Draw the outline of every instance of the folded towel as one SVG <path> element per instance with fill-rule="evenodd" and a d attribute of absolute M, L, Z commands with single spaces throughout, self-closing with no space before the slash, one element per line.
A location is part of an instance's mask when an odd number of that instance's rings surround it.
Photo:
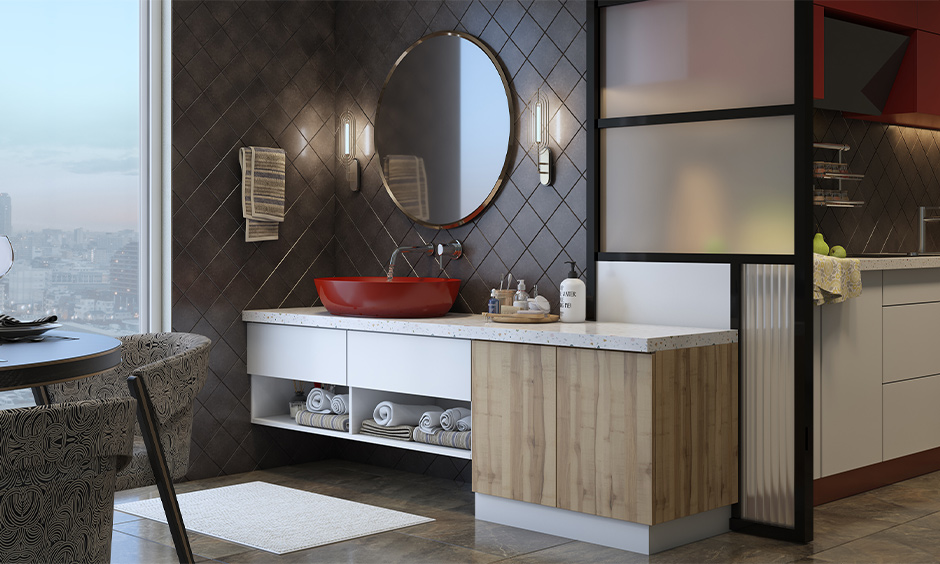
<path fill-rule="evenodd" d="M 841 259 L 834 257 L 820 255 L 814 253 L 814 269 L 813 273 L 814 283 L 813 296 L 816 306 L 828 303 L 839 303 L 851 298 L 861 296 L 862 290 L 860 268 L 860 263 L 858 259 Z"/>
<path fill-rule="evenodd" d="M 406 425 L 415 426 L 419 425 L 421 417 L 423 413 L 440 409 L 437 405 L 420 405 L 400 404 L 387 401 L 383 401 L 376 406 L 373 413 L 373 417 L 376 423 L 385 426 Z"/>
<path fill-rule="evenodd" d="M 465 417 L 458 420 L 457 425 L 457 431 L 465 432 L 466 431 L 470 431 L 472 427 L 471 422 L 471 414 Z"/>
<path fill-rule="evenodd" d="M 57 321 L 57 316 L 53 315 L 36 319 L 32 321 L 21 321 L 6 315 L 0 315 L 0 326 L 5 327 L 15 327 L 24 328 L 37 327 Z"/>
<path fill-rule="evenodd" d="M 298 412 L 295 418 L 298 424 L 311 427 L 341 431 L 349 431 L 349 415 L 327 414 L 315 413 L 305 410 Z"/>
<path fill-rule="evenodd" d="M 360 430 L 360 434 L 375 436 L 406 441 L 411 441 L 413 432 L 416 427 L 407 425 L 400 425 L 386 426 L 378 424 L 374 419 L 367 419 L 362 422 Z"/>
<path fill-rule="evenodd" d="M 313 388 L 307 396 L 307 403 L 306 401 L 307 410 L 314 413 L 332 413 L 331 404 L 334 394 L 331 393 L 320 388 Z"/>
<path fill-rule="evenodd" d="M 246 220 L 246 242 L 276 239 L 278 234 L 278 222 L 284 221 L 285 187 L 285 153 L 282 149 L 261 147 L 244 147 L 239 150 L 239 159 L 242 170 L 242 200 L 243 216 Z"/>
<path fill-rule="evenodd" d="M 349 394 L 338 394 L 334 395 L 330 403 L 332 411 L 337 414 L 348 414 L 349 410 Z"/>
<path fill-rule="evenodd" d="M 438 431 L 434 433 L 426 433 L 419 428 L 415 428 L 412 437 L 414 441 L 429 444 L 471 450 L 471 432 L 443 431 Z"/>
<path fill-rule="evenodd" d="M 441 416 L 441 426 L 446 431 L 453 431 L 457 430 L 457 422 L 461 419 L 470 415 L 471 413 L 469 409 L 460 407 L 457 407 L 445 410 Z"/>
<path fill-rule="evenodd" d="M 419 421 L 419 428 L 426 433 L 431 433 L 442 429 L 440 423 L 441 415 L 443 414 L 443 410 L 434 410 L 423 413 Z"/>

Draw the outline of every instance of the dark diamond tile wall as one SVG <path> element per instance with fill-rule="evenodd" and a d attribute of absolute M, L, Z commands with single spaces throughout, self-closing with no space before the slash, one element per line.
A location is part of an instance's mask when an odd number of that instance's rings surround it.
<path fill-rule="evenodd" d="M 446 242 L 456 238 L 464 242 L 465 257 L 445 265 L 445 274 L 464 280 L 454 310 L 466 312 L 483 312 L 490 292 L 504 272 L 537 287 L 557 307 L 559 285 L 568 273 L 564 260 L 576 260 L 582 269 L 586 261 L 585 4 L 581 1 L 536 0 L 474 1 L 380 1 L 338 2 L 336 16 L 336 114 L 352 111 L 359 131 L 371 131 L 382 86 L 397 57 L 416 40 L 431 32 L 454 29 L 480 37 L 498 56 L 511 83 L 516 121 L 510 174 L 495 201 L 475 221 L 455 229 L 442 231 L 423 227 L 411 221 L 392 204 L 379 176 L 380 163 L 373 153 L 361 158 L 362 191 L 350 192 L 344 179 L 337 177 L 335 219 L 337 238 L 336 275 L 383 275 L 392 251 L 396 246 Z M 550 99 L 552 150 L 555 161 L 554 186 L 540 186 L 533 151 L 527 150 L 521 116 L 538 88 L 546 89 Z M 433 258 L 405 256 L 414 276 L 439 275 Z M 396 275 L 407 275 L 407 267 L 400 265 Z"/>
<path fill-rule="evenodd" d="M 469 482 L 469 461 L 346 441 L 326 442 L 324 438 L 250 425 L 250 389 L 245 366 L 245 326 L 240 320 L 241 309 L 316 305 L 313 277 L 337 275 L 381 275 L 395 246 L 462 240 L 466 257 L 445 265 L 445 274 L 464 280 L 455 310 L 479 313 L 501 274 L 511 272 L 557 304 L 559 284 L 567 273 L 564 260 L 586 261 L 585 5 L 582 0 L 475 0 L 305 1 L 173 0 L 173 135 L 173 329 L 200 332 L 215 341 L 207 386 L 197 400 L 191 479 L 309 460 L 314 452 Z M 510 174 L 494 203 L 472 223 L 445 232 L 417 226 L 396 209 L 382 186 L 374 154 L 362 159 L 362 191 L 349 191 L 334 156 L 336 115 L 350 109 L 361 131 L 372 124 L 382 84 L 396 57 L 424 34 L 447 29 L 466 31 L 484 40 L 497 54 L 511 82 L 517 119 Z M 245 244 L 240 210 L 238 148 L 247 145 L 280 146 L 287 152 L 288 219 L 277 242 Z M 518 117 L 539 87 L 549 92 L 555 185 L 540 187 L 533 156 L 523 144 Z M 438 275 L 431 260 L 408 257 L 397 274 Z"/>
<path fill-rule="evenodd" d="M 209 379 L 197 399 L 189 478 L 195 479 L 311 460 L 313 453 L 331 457 L 335 445 L 326 438 L 250 425 L 250 382 L 246 370 L 246 329 L 239 315 L 244 308 L 312 306 L 316 299 L 313 277 L 334 275 L 334 206 L 333 154 L 317 143 L 318 135 L 332 135 L 334 96 L 334 44 L 335 2 L 264 1 L 203 1 L 175 0 L 172 5 L 172 101 L 173 111 L 172 230 L 173 330 L 198 332 L 213 339 Z M 240 199 L 240 146 L 281 146 L 287 153 L 287 219 L 281 226 L 278 241 L 245 244 Z"/>
<path fill-rule="evenodd" d="M 850 253 L 905 252 L 916 250 L 918 245 L 917 222 L 917 206 L 940 206 L 940 131 L 913 128 L 844 118 L 840 112 L 817 109 L 814 113 L 814 141 L 844 143 L 852 149 L 843 155 L 849 164 L 849 172 L 864 174 L 862 182 L 843 182 L 851 198 L 866 201 L 865 205 L 857 208 L 815 208 L 816 229 L 823 234 L 829 245 L 842 245 Z M 927 251 L 940 251 L 940 228 L 927 224 Z M 836 160 L 836 155 L 833 151 L 816 150 L 814 160 Z M 835 182 L 830 180 L 816 180 L 818 187 L 830 186 L 835 189 Z"/>

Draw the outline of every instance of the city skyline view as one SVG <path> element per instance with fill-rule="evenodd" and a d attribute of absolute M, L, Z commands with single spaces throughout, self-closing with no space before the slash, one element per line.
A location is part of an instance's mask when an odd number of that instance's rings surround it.
<path fill-rule="evenodd" d="M 106 232 L 137 228 L 139 189 L 139 3 L 132 0 L 0 0 L 0 20 L 11 23 L 0 36 L 0 45 L 6 53 L 17 54 L 6 59 L 4 69 L 12 87 L 0 89 L 0 166 L 5 170 L 0 192 L 9 193 L 16 203 L 14 230 L 95 228 Z"/>

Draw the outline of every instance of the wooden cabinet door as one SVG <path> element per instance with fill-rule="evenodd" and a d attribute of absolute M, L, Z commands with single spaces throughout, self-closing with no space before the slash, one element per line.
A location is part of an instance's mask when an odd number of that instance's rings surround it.
<path fill-rule="evenodd" d="M 472 484 L 474 492 L 550 506 L 556 506 L 555 450 L 556 446 L 556 360 L 554 347 L 496 342 L 474 341 L 472 345 L 472 413 L 474 438 L 472 449 Z"/>
<path fill-rule="evenodd" d="M 558 441 L 557 462 L 558 484 L 558 506 L 565 509 L 652 525 L 652 356 L 648 354 L 569 348 L 558 348 Z"/>

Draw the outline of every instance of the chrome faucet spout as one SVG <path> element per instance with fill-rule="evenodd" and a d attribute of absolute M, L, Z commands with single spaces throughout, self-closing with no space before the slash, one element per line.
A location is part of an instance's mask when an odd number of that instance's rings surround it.
<path fill-rule="evenodd" d="M 429 255 L 433 255 L 435 248 L 433 244 L 427 244 L 429 245 L 417 246 L 404 246 L 396 248 L 391 255 L 387 272 L 387 281 L 393 281 L 394 275 L 394 269 L 397 257 L 401 254 L 409 252 L 425 252 Z"/>

